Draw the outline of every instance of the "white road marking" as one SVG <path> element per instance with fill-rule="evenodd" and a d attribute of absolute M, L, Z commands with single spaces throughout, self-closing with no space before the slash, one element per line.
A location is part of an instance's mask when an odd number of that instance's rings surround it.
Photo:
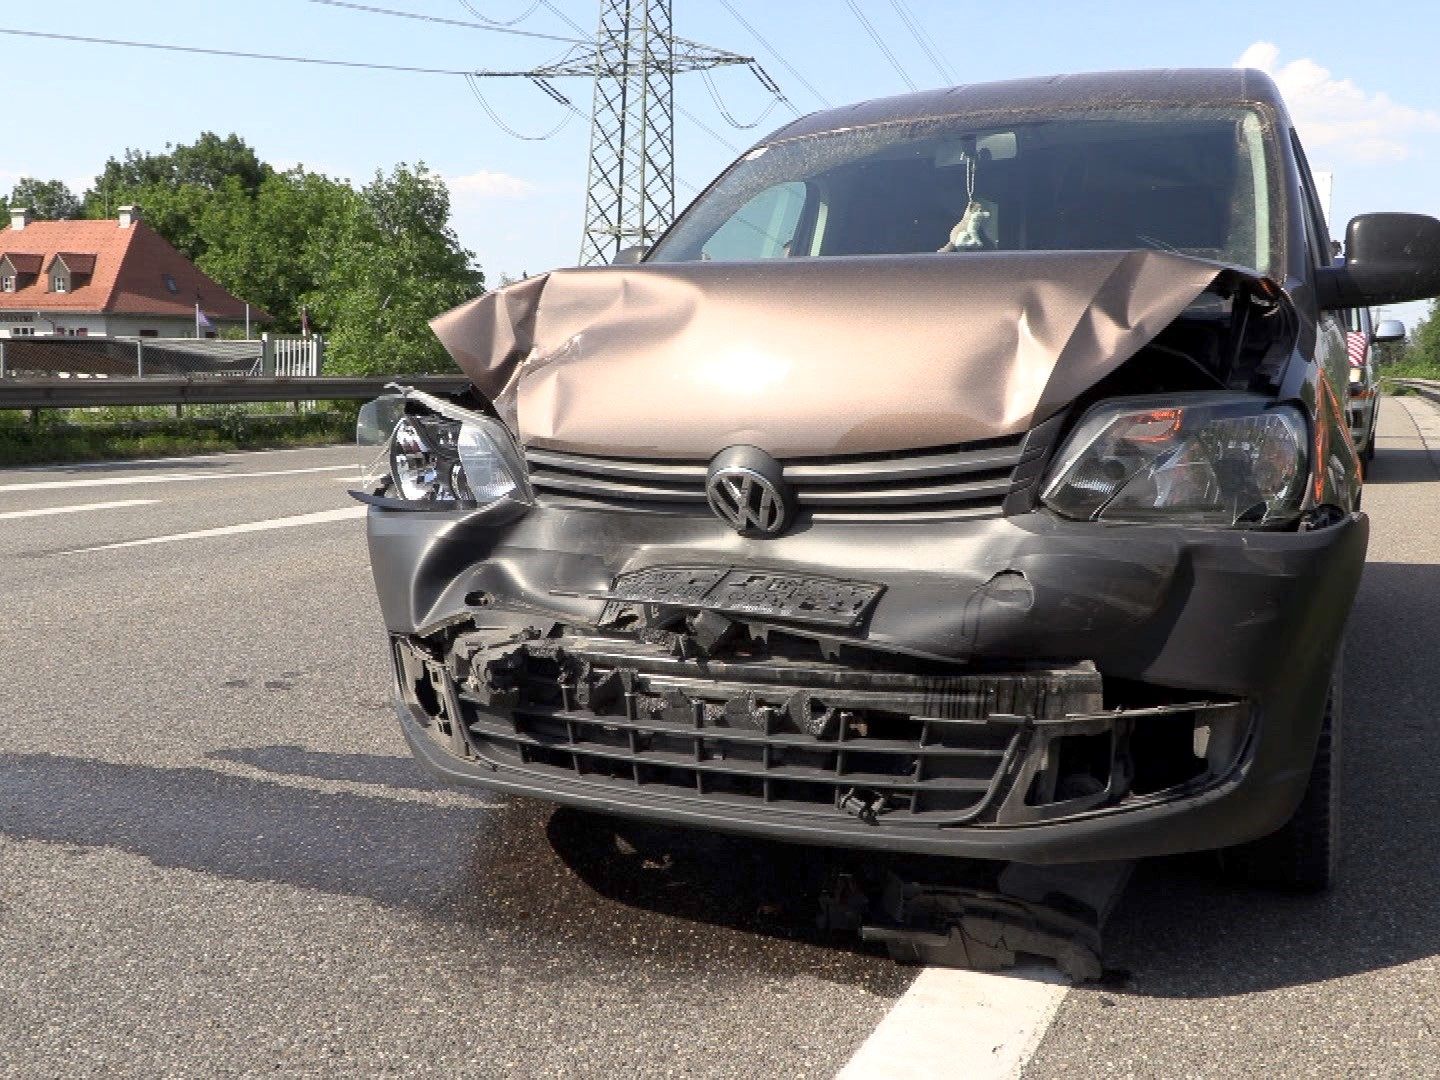
<path fill-rule="evenodd" d="M 1013 975 L 940 968 L 925 968 L 840 1073 L 836 1080 L 938 1080 L 943 1077 L 982 1080 L 1018 1077 L 1042 1040 L 1069 989 L 1060 974 L 1047 969 L 1018 969 Z"/>
<path fill-rule="evenodd" d="M 240 473 L 178 473 L 75 480 L 6 484 L 0 485 L 0 492 L 16 492 L 152 484 L 191 481 L 223 480 L 270 477 L 333 472 L 345 470 L 358 475 L 359 469 L 358 464 L 348 464 L 279 470 L 255 471 Z"/>
<path fill-rule="evenodd" d="M 159 500 L 147 499 L 134 499 L 106 502 L 49 507 L 25 510 L 0 512 L 0 520 L 38 517 L 154 504 Z"/>
<path fill-rule="evenodd" d="M 139 539 L 59 552 L 58 554 L 76 554 L 169 543 L 178 541 L 209 538 L 298 527 L 356 519 L 364 516 L 368 510 L 364 505 L 220 527 L 183 533 Z"/>
<path fill-rule="evenodd" d="M 132 466 L 156 464 L 180 464 L 188 462 L 211 462 L 234 458 L 255 458 L 273 455 L 294 454 L 331 450 L 341 448 L 335 445 L 288 447 L 254 451 L 238 451 L 120 460 L 114 459 L 90 462 L 72 462 L 59 466 L 52 464 L 25 466 L 9 471 L 21 473 L 51 471 L 59 467 L 69 470 L 121 469 Z"/>

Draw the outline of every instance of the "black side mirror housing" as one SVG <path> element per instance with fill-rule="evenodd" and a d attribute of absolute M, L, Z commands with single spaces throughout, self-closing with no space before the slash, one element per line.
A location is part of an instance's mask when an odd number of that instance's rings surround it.
<path fill-rule="evenodd" d="M 1324 309 L 1375 306 L 1440 296 L 1440 220 L 1424 215 L 1405 213 L 1370 213 L 1353 218 L 1346 229 L 1345 264 L 1318 268 L 1316 281 L 1319 306 Z"/>
<path fill-rule="evenodd" d="M 640 263 L 648 253 L 649 245 L 632 245 L 621 249 L 613 258 L 610 265 L 631 265 Z"/>

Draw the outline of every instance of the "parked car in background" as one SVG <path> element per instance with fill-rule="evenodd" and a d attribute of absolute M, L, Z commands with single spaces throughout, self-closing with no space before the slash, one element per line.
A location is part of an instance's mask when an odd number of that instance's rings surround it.
<path fill-rule="evenodd" d="M 1370 308 L 1361 307 L 1338 313 L 1345 321 L 1347 348 L 1350 366 L 1346 408 L 1352 440 L 1366 462 L 1372 461 L 1375 454 L 1380 392 L 1374 344 L 1405 340 L 1404 325 L 1397 320 L 1385 320 L 1375 326 Z"/>
<path fill-rule="evenodd" d="M 1367 552 L 1358 453 L 1347 429 L 1345 310 L 1440 294 L 1440 220 L 1412 214 L 1366 214 L 1349 222 L 1345 265 L 1335 265 L 1310 170 L 1278 89 L 1261 71 L 1212 70 L 1101 74 L 962 87 L 847 106 L 794 120 L 740 157 L 632 265 L 552 271 L 475 299 L 431 324 L 474 387 L 453 400 L 409 390 L 366 407 L 360 433 L 379 453 L 365 489 L 371 562 L 390 642 L 399 723 L 422 765 L 445 779 L 653 821 L 857 848 L 1042 863 L 1091 862 L 1221 847 L 1237 874 L 1298 889 L 1325 886 L 1336 859 L 1341 640 Z"/>

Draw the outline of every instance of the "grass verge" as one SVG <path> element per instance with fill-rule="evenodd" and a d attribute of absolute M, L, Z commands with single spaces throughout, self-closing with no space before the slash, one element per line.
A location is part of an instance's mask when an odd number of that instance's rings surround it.
<path fill-rule="evenodd" d="M 1440 364 L 1418 359 L 1405 358 L 1401 360 L 1381 366 L 1378 373 L 1382 380 L 1401 379 L 1417 379 L 1440 380 Z M 1407 388 L 1387 381 L 1382 383 L 1382 389 L 1394 396 L 1400 396 L 1412 392 Z"/>
<path fill-rule="evenodd" d="M 248 406 L 195 407 L 177 419 L 169 409 L 44 410 L 33 420 L 24 412 L 0 413 L 0 466 L 68 463 L 322 445 L 353 440 L 356 407 L 338 402 L 334 406 L 293 414 L 266 414 Z"/>

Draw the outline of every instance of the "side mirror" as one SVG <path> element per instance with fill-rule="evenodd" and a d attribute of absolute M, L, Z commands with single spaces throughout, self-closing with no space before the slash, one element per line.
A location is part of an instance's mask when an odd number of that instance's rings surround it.
<path fill-rule="evenodd" d="M 1376 343 L 1397 342 L 1404 342 L 1406 334 L 1406 330 L 1402 321 L 1393 319 L 1388 319 L 1380 321 L 1374 332 L 1373 339 Z"/>
<path fill-rule="evenodd" d="M 641 263 L 649 250 L 649 245 L 631 245 L 620 250 L 611 261 L 611 265 L 631 265 Z"/>
<path fill-rule="evenodd" d="M 1346 262 L 1342 265 L 1317 268 L 1317 290 L 1319 305 L 1324 309 L 1371 306 L 1418 300 L 1440 295 L 1440 221 L 1425 215 L 1402 213 L 1371 213 L 1352 218 L 1346 230 Z"/>

